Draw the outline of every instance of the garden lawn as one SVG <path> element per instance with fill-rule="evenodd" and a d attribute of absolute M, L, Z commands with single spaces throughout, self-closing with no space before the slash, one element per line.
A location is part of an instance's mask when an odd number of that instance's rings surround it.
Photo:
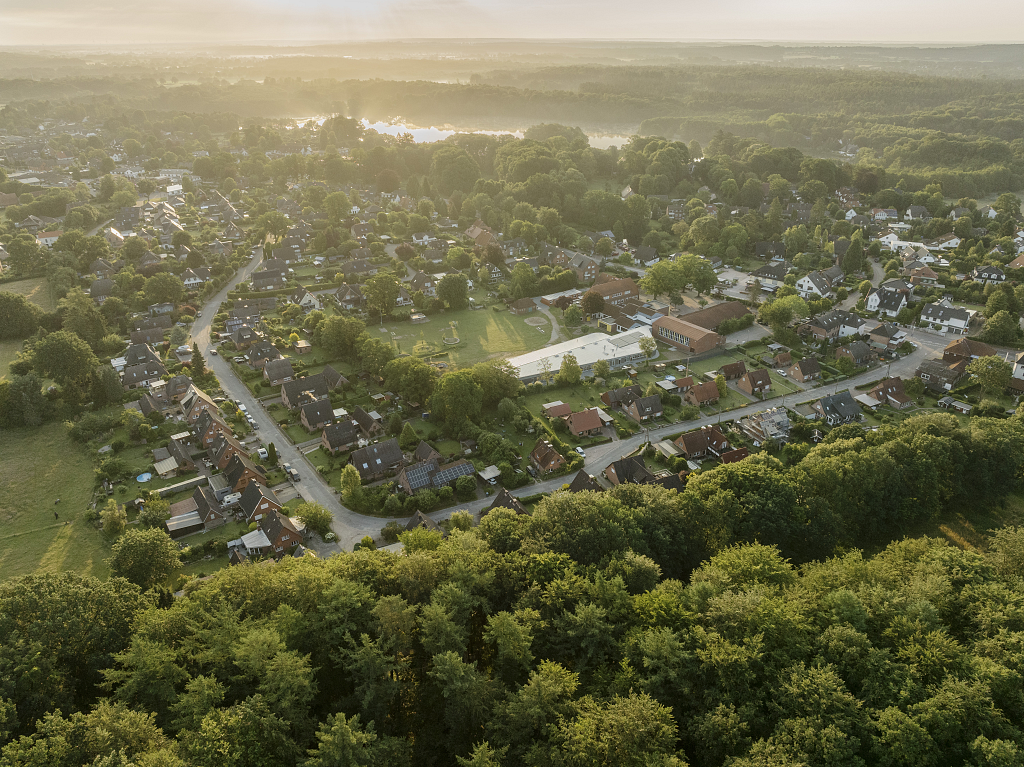
<path fill-rule="evenodd" d="M 442 351 L 448 351 L 455 367 L 464 368 L 493 357 L 512 357 L 546 346 L 550 338 L 551 327 L 549 321 L 538 328 L 527 324 L 525 320 L 538 315 L 515 316 L 506 311 L 496 312 L 489 308 L 475 311 L 468 310 L 432 315 L 428 323 L 416 325 L 407 322 L 383 324 L 387 333 L 381 333 L 372 322 L 366 330 L 373 336 L 386 341 L 390 339 L 390 333 L 394 331 L 401 349 L 412 354 L 415 345 L 421 339 L 437 346 Z M 447 346 L 441 343 L 442 334 L 453 320 L 458 322 L 459 345 Z"/>
<path fill-rule="evenodd" d="M 0 579 L 42 572 L 70 571 L 105 578 L 110 573 L 104 560 L 110 555 L 109 545 L 100 532 L 83 517 L 91 500 L 94 483 L 93 462 L 84 449 L 70 441 L 62 424 L 52 423 L 35 430 L 6 430 L 0 444 L 0 519 L 3 523 L 3 532 L 0 536 Z M 53 518 L 54 510 L 60 515 L 59 521 Z M 62 501 L 57 505 L 53 502 L 59 497 Z"/>
<path fill-rule="evenodd" d="M 45 278 L 32 278 L 8 283 L 0 284 L 0 291 L 21 294 L 47 312 L 53 312 L 56 308 L 56 302 L 53 297 L 48 284 Z"/>

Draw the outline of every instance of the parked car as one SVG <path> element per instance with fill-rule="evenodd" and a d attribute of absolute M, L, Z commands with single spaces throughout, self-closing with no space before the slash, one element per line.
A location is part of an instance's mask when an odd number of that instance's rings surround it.
<path fill-rule="evenodd" d="M 581 447 L 576 447 L 575 450 L 580 456 L 585 458 L 586 456 L 585 452 L 584 451 Z"/>
<path fill-rule="evenodd" d="M 776 369 L 776 372 L 781 376 L 785 377 L 786 375 L 786 371 L 782 369 Z"/>
<path fill-rule="evenodd" d="M 262 459 L 266 460 L 269 454 L 266 448 L 261 447 L 256 450 L 256 454 Z"/>
<path fill-rule="evenodd" d="M 236 401 L 236 403 L 238 407 L 238 410 L 244 414 L 247 413 L 247 409 L 245 405 L 241 403 Z"/>
<path fill-rule="evenodd" d="M 210 355 L 215 356 L 219 355 L 216 349 L 211 349 L 210 351 Z"/>

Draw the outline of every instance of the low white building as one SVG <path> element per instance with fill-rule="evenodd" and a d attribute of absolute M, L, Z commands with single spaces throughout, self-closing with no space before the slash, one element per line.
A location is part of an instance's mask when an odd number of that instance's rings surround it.
<path fill-rule="evenodd" d="M 519 379 L 525 383 L 532 383 L 548 375 L 553 378 L 558 372 L 565 356 L 570 354 L 574 356 L 585 378 L 593 375 L 593 366 L 600 360 L 607 360 L 612 370 L 631 366 L 647 359 L 640 347 L 641 338 L 653 338 L 650 327 L 642 327 L 615 335 L 593 333 L 509 359 L 509 363 L 518 370 Z"/>

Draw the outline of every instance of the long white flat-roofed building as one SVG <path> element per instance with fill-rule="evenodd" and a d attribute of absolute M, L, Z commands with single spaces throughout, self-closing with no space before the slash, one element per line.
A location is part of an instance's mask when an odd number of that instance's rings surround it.
<path fill-rule="evenodd" d="M 640 340 L 645 337 L 651 338 L 651 328 L 643 327 L 612 335 L 601 333 L 593 333 L 509 359 L 510 364 L 518 370 L 520 380 L 527 384 L 541 379 L 547 373 L 552 377 L 557 374 L 566 355 L 573 354 L 581 368 L 584 377 L 593 376 L 593 365 L 602 359 L 608 362 L 612 370 L 632 366 L 644 360 L 645 356 L 640 347 Z"/>

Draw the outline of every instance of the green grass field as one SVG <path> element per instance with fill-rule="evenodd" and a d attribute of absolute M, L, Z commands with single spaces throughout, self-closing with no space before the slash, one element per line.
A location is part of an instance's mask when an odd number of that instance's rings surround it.
<path fill-rule="evenodd" d="M 0 285 L 0 291 L 22 294 L 45 311 L 52 312 L 56 309 L 56 304 L 45 278 L 32 278 L 8 283 Z"/>
<path fill-rule="evenodd" d="M 544 316 L 538 313 L 518 317 L 505 311 L 496 312 L 489 308 L 484 310 L 451 312 L 432 316 L 429 322 L 418 325 L 407 323 L 384 323 L 385 333 L 380 333 L 377 325 L 370 323 L 367 329 L 370 334 L 388 341 L 393 331 L 402 351 L 413 353 L 415 344 L 422 340 L 435 345 L 442 351 L 448 351 L 455 367 L 464 368 L 493 357 L 519 355 L 545 346 L 550 338 L 551 326 L 548 320 L 538 328 L 527 324 L 525 319 Z M 441 345 L 442 333 L 448 329 L 451 320 L 458 321 L 459 344 L 452 346 Z"/>
<path fill-rule="evenodd" d="M 0 579 L 41 572 L 74 571 L 84 575 L 106 577 L 109 573 L 105 560 L 109 555 L 109 545 L 102 535 L 84 516 L 92 496 L 93 480 L 93 462 L 85 450 L 69 440 L 61 424 L 49 424 L 39 429 L 22 431 L 6 431 L 0 443 L 0 519 L 3 523 L 3 533 L 0 537 Z M 56 509 L 61 519 L 52 517 Z M 59 497 L 61 501 L 58 506 L 53 503 Z"/>

